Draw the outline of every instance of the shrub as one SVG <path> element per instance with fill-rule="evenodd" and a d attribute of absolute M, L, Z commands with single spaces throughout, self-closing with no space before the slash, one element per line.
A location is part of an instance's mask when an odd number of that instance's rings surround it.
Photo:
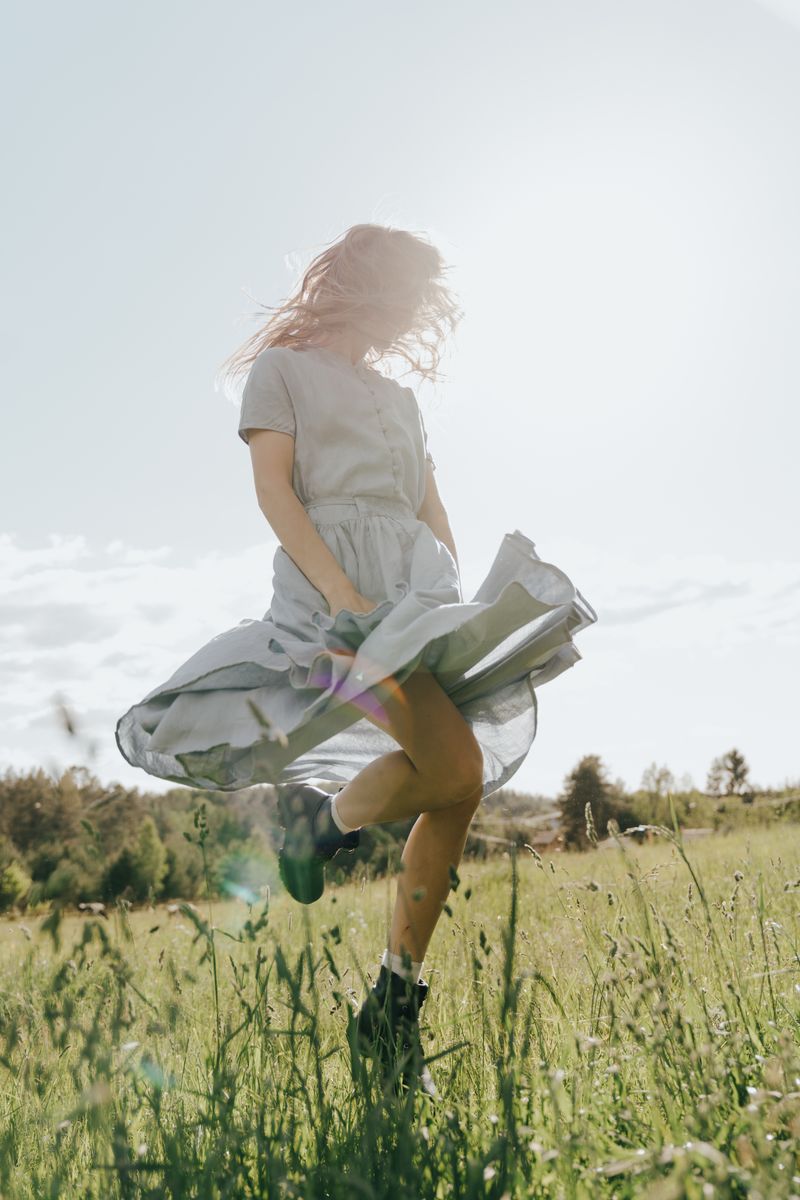
<path fill-rule="evenodd" d="M 18 862 L 14 861 L 6 865 L 0 872 L 0 911 L 4 912 L 15 906 L 19 906 L 30 890 L 32 881 L 30 877 L 24 869 Z"/>

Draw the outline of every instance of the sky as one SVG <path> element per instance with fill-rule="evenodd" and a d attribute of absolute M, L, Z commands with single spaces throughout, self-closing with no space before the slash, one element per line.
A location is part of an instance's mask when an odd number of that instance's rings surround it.
<path fill-rule="evenodd" d="M 256 504 L 249 453 L 237 433 L 238 406 L 214 387 L 221 363 L 295 287 L 307 262 L 356 222 L 371 221 L 419 231 L 440 248 L 465 315 L 445 353 L 440 384 L 414 381 L 459 555 L 465 600 L 476 592 L 506 532 L 518 529 L 568 575 L 599 616 L 576 640 L 582 660 L 538 690 L 538 737 L 509 786 L 554 796 L 584 754 L 599 754 L 610 778 L 634 789 L 653 761 L 702 788 L 712 759 L 735 746 L 744 753 L 757 786 L 780 786 L 800 780 L 797 685 L 800 662 L 800 566 L 797 491 L 800 263 L 800 0 L 597 0 L 381 5 L 345 0 L 336 5 L 185 1 L 18 3 L 7 10 L 2 55 L 5 256 L 0 337 L 7 399 L 0 456 L 0 770 L 85 764 L 103 781 L 160 792 L 174 786 L 126 764 L 113 739 L 116 720 L 213 636 L 269 609 L 275 537 Z M 67 703 L 81 736 L 67 737 L 56 703 Z"/>

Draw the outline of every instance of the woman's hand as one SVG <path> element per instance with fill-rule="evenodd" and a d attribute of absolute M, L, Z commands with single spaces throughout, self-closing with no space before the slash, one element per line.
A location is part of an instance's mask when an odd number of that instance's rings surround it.
<path fill-rule="evenodd" d="M 330 615 L 335 617 L 340 610 L 344 608 L 357 613 L 369 613 L 380 603 L 366 598 L 350 585 L 349 587 L 339 589 L 326 597 L 330 610 Z"/>

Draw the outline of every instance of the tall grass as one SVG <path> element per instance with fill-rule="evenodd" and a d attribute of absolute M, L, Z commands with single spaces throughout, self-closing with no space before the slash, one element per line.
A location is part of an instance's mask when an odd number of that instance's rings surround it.
<path fill-rule="evenodd" d="M 796 826 L 711 838 L 687 851 L 678 830 L 658 826 L 656 845 L 635 846 L 619 835 L 613 851 L 542 858 L 529 848 L 502 861 L 460 867 L 423 971 L 432 989 L 423 1011 L 423 1041 L 442 1099 L 432 1104 L 418 1091 L 396 1096 L 358 1052 L 353 1013 L 376 974 L 394 886 L 387 880 L 329 888 L 319 903 L 304 909 L 282 893 L 257 900 L 132 912 L 122 903 L 107 920 L 54 914 L 35 928 L 14 921 L 0 925 L 0 1195 L 22 1200 L 62 1197 L 334 1198 L 437 1197 L 675 1198 L 800 1196 L 800 959 L 797 952 L 800 861 Z M 195 821 L 197 853 L 204 856 L 207 831 L 199 809 Z"/>

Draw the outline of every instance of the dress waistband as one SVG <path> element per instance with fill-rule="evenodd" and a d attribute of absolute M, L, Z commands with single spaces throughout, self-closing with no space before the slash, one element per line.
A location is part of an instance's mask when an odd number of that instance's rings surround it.
<path fill-rule="evenodd" d="M 377 514 L 410 518 L 414 519 L 415 513 L 406 499 L 363 494 L 355 496 L 328 496 L 303 504 L 310 516 L 318 516 L 324 519 L 346 519 L 350 516 Z"/>

